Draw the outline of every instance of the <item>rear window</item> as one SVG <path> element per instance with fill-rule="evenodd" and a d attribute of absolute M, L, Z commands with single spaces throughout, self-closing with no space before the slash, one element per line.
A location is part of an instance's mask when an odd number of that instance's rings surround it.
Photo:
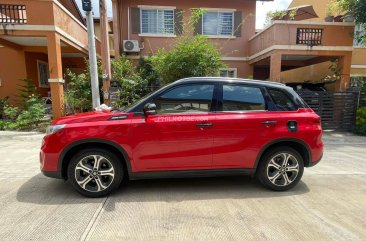
<path fill-rule="evenodd" d="M 284 91 L 275 89 L 269 89 L 269 92 L 279 112 L 280 111 L 294 111 L 298 109 L 298 107 L 294 102 Z"/>
<path fill-rule="evenodd" d="M 260 88 L 247 86 L 237 85 L 223 85 L 223 111 L 254 111 L 265 110 L 266 106 L 264 98 L 262 92 Z"/>

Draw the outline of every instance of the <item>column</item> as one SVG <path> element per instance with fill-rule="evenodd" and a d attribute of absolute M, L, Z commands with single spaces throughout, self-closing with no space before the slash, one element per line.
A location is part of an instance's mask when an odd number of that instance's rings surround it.
<path fill-rule="evenodd" d="M 270 59 L 270 79 L 271 81 L 280 82 L 281 76 L 281 55 L 282 54 L 274 52 L 276 53 L 271 54 Z"/>
<path fill-rule="evenodd" d="M 119 29 L 120 22 L 119 15 L 119 11 L 121 11 L 123 10 L 119 8 L 118 0 L 112 0 L 113 18 L 113 28 L 114 44 L 115 56 L 116 58 L 120 56 L 120 34 L 120 27 Z"/>
<path fill-rule="evenodd" d="M 339 57 L 338 64 L 341 72 L 340 81 L 339 79 L 336 83 L 336 91 L 344 91 L 348 89 L 350 84 L 351 62 L 352 64 L 352 53 L 347 53 L 346 55 Z"/>
<path fill-rule="evenodd" d="M 50 83 L 52 102 L 52 106 L 53 118 L 56 119 L 65 115 L 64 107 L 64 83 L 62 69 L 61 43 L 59 34 L 52 33 L 47 36 L 48 50 L 48 59 L 50 75 L 49 83 Z"/>

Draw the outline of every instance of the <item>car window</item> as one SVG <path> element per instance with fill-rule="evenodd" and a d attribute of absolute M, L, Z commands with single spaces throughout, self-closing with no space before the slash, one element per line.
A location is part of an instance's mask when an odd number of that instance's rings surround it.
<path fill-rule="evenodd" d="M 264 98 L 261 89 L 257 87 L 253 87 L 240 85 L 223 85 L 223 111 L 252 111 L 265 110 L 266 106 Z"/>
<path fill-rule="evenodd" d="M 284 91 L 273 89 L 269 89 L 269 92 L 278 110 L 283 111 L 294 111 L 298 109 L 298 108 L 296 105 L 289 97 Z"/>
<path fill-rule="evenodd" d="M 174 113 L 197 112 L 209 112 L 211 108 L 211 104 L 214 91 L 214 85 L 210 84 L 201 84 L 203 85 L 195 84 L 187 85 L 175 88 L 157 97 L 154 102 L 157 107 L 157 113 L 160 114 Z"/>

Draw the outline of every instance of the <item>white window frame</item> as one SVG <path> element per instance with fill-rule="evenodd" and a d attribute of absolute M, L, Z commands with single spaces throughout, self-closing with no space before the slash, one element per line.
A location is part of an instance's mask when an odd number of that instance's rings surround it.
<path fill-rule="evenodd" d="M 47 62 L 39 60 L 37 60 L 37 66 L 38 78 L 39 88 L 50 88 L 49 79 L 49 66 Z M 47 70 L 47 79 L 46 83 L 48 84 L 42 84 L 41 79 L 40 65 L 45 65 Z"/>
<path fill-rule="evenodd" d="M 227 76 L 227 78 L 237 78 L 237 68 L 221 68 L 219 69 L 220 73 L 219 76 L 221 76 L 221 71 L 234 71 L 234 76 L 232 77 Z"/>
<path fill-rule="evenodd" d="M 176 37 L 175 30 L 175 7 L 159 6 L 153 6 L 139 5 L 140 13 L 140 32 L 139 36 L 145 37 L 143 36 L 150 37 Z M 173 33 L 143 33 L 142 30 L 142 11 L 144 10 L 169 11 L 173 11 Z M 157 19 L 157 27 L 158 25 L 158 17 Z"/>
<path fill-rule="evenodd" d="M 216 35 L 210 35 L 204 34 L 204 14 L 202 17 L 202 34 L 207 36 L 210 38 L 236 38 L 236 36 L 234 36 L 235 20 L 235 11 L 237 10 L 231 9 L 204 9 L 208 11 L 205 13 L 217 13 L 217 15 L 220 13 L 231 13 L 232 15 L 232 31 L 231 35 L 220 35 L 218 32 L 219 28 L 217 27 Z M 217 25 L 218 27 L 218 22 Z"/>

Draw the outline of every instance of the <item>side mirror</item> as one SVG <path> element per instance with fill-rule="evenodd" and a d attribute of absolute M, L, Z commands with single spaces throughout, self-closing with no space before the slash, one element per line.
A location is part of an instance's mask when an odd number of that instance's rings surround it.
<path fill-rule="evenodd" d="M 145 105 L 143 109 L 145 116 L 154 115 L 156 115 L 157 114 L 156 109 L 156 105 L 153 103 L 149 103 L 145 104 Z"/>

